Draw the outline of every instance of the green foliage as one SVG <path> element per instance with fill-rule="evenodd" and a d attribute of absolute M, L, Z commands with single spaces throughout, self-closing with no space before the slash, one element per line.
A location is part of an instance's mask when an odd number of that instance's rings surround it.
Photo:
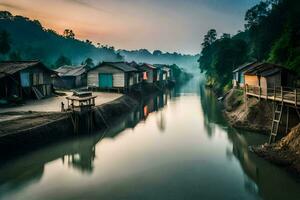
<path fill-rule="evenodd" d="M 70 59 L 65 56 L 61 55 L 57 60 L 55 63 L 55 67 L 58 68 L 65 65 L 71 65 L 72 64 Z"/>
<path fill-rule="evenodd" d="M 20 53 L 21 52 L 15 51 L 11 52 L 9 55 L 9 59 L 12 61 L 21 61 L 22 59 L 22 57 Z"/>
<path fill-rule="evenodd" d="M 231 37 L 227 34 L 223 34 L 220 39 L 217 39 L 211 43 L 207 42 L 210 34 L 206 35 L 202 44 L 203 47 L 199 61 L 201 71 L 206 73 L 207 77 L 207 84 L 220 91 L 227 85 L 232 77 L 232 70 L 246 61 L 250 61 L 254 59 L 260 61 L 268 61 L 273 63 L 280 64 L 290 69 L 292 69 L 300 73 L 300 1 L 296 0 L 268 0 L 266 1 L 262 1 L 248 10 L 245 15 L 246 24 L 245 25 L 245 31 L 241 31 L 237 34 Z"/>
<path fill-rule="evenodd" d="M 64 36 L 65 37 L 70 39 L 74 39 L 75 37 L 75 32 L 74 34 L 73 30 L 69 29 L 65 29 L 63 34 Z"/>
<path fill-rule="evenodd" d="M 9 52 L 11 48 L 10 43 L 10 37 L 8 33 L 9 32 L 3 31 L 1 31 L 0 34 L 0 54 L 4 54 L 3 55 L 8 53 Z"/>
<path fill-rule="evenodd" d="M 230 38 L 229 34 L 224 34 L 221 38 L 216 40 L 212 43 L 202 49 L 201 55 L 199 59 L 200 66 L 200 70 L 206 74 L 207 78 L 207 85 L 214 88 L 219 91 L 222 91 L 224 86 L 230 82 L 231 82 L 232 70 L 239 65 L 245 62 L 247 58 L 247 44 L 244 40 L 232 38 Z M 204 40 L 206 42 L 206 36 Z"/>
<path fill-rule="evenodd" d="M 204 37 L 204 40 L 202 44 L 201 44 L 203 48 L 205 48 L 209 46 L 216 41 L 217 37 L 217 33 L 215 29 L 210 29 Z"/>
<path fill-rule="evenodd" d="M 94 59 L 88 58 L 83 62 L 81 63 L 84 65 L 85 65 L 90 68 L 93 68 L 95 65 L 93 61 L 93 60 Z"/>

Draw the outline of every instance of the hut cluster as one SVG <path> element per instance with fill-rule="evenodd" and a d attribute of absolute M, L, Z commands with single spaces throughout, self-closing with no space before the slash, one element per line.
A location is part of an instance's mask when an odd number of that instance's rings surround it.
<path fill-rule="evenodd" d="M 103 62 L 92 68 L 90 68 L 84 65 L 76 66 L 63 66 L 55 70 L 48 69 L 41 61 L 22 61 L 12 62 L 6 61 L 4 62 L 0 62 L 0 103 L 18 101 L 29 98 L 34 99 L 40 99 L 52 95 L 56 89 L 76 89 L 103 90 L 121 92 L 125 93 L 134 90 L 143 90 L 143 87 L 149 86 L 162 88 L 171 83 L 174 82 L 173 70 L 167 65 L 153 65 L 145 63 L 139 64 L 132 62 Z"/>

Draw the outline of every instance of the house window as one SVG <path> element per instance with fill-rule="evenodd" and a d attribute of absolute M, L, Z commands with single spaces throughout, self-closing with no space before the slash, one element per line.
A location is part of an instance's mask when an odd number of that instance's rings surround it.
<path fill-rule="evenodd" d="M 143 80 L 147 80 L 148 78 L 148 73 L 147 72 L 143 72 Z"/>
<path fill-rule="evenodd" d="M 29 73 L 27 72 L 22 72 L 20 73 L 21 85 L 23 87 L 29 87 L 30 85 Z"/>

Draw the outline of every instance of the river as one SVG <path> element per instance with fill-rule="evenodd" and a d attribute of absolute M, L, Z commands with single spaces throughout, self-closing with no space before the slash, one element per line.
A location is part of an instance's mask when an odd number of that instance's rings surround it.
<path fill-rule="evenodd" d="M 221 108 L 213 93 L 201 86 L 202 79 L 197 77 L 184 85 L 166 93 L 155 96 L 149 100 L 141 103 L 138 109 L 129 114 L 103 133 L 99 133 L 57 143 L 26 154 L 0 165 L 0 199 L 11 200 L 69 200 L 97 199 L 110 200 L 121 199 L 144 200 L 153 199 L 157 200 L 208 199 L 265 199 L 269 200 L 284 199 L 300 199 L 300 183 L 284 170 L 263 160 L 247 150 L 250 144 L 260 144 L 267 141 L 267 137 L 258 134 L 236 130 L 229 127 L 222 115 Z"/>

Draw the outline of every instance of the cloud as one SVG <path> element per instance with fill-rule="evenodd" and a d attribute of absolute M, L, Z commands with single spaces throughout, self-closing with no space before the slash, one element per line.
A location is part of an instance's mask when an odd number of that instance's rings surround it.
<path fill-rule="evenodd" d="M 20 6 L 9 3 L 3 2 L 4 3 L 0 3 L 0 6 L 6 8 L 17 10 L 24 10 L 24 8 Z"/>
<path fill-rule="evenodd" d="M 95 4 L 88 3 L 86 0 L 64 0 L 65 2 L 72 3 L 82 6 L 92 9 L 103 12 L 109 12 L 106 10 L 102 9 L 97 6 L 95 6 Z"/>

